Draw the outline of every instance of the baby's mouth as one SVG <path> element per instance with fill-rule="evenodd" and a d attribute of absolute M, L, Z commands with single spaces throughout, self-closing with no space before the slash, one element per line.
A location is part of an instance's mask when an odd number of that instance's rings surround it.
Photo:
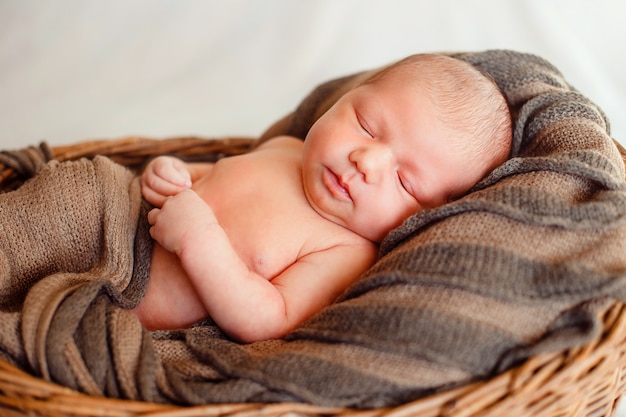
<path fill-rule="evenodd" d="M 329 191 L 338 199 L 351 202 L 352 200 L 348 186 L 342 182 L 338 176 L 332 171 L 328 168 L 325 168 L 323 175 L 323 181 Z"/>

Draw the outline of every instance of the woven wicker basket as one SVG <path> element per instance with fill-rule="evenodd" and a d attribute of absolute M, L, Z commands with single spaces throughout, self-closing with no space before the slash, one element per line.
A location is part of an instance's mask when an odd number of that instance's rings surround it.
<path fill-rule="evenodd" d="M 0 360 L 0 416 L 157 416 L 161 417 L 281 415 L 402 416 L 464 416 L 536 416 L 554 417 L 561 416 L 613 416 L 619 400 L 626 390 L 626 307 L 617 302 L 603 317 L 604 331 L 588 345 L 575 349 L 533 357 L 520 366 L 503 373 L 489 380 L 475 383 L 427 397 L 396 408 L 365 410 L 317 407 L 305 404 L 280 403 L 276 404 L 226 404 L 186 407 L 93 397 L 85 395 L 26 374 L 5 361 Z M 131 168 L 139 168 L 151 156 L 164 153 L 175 154 L 188 158 L 209 160 L 248 151 L 255 143 L 254 139 L 242 138 L 209 139 L 193 138 L 177 138 L 158 140 L 134 137 L 116 140 L 94 141 L 53 148 L 53 155 L 61 161 L 104 154 Z M 15 179 L 11 169 L 0 165 L 0 186 Z"/>

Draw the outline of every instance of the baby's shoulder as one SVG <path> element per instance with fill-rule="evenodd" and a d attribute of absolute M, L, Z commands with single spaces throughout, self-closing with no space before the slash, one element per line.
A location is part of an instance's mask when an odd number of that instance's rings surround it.
<path fill-rule="evenodd" d="M 215 165 L 212 172 L 203 185 L 206 190 L 205 195 L 212 200 L 218 200 L 208 195 L 221 195 L 220 201 L 212 201 L 211 204 L 225 205 L 224 199 L 225 195 L 234 202 L 245 205 L 255 200 L 267 209 L 281 207 L 281 212 L 288 211 L 295 211 L 299 212 L 304 209 L 305 199 L 300 172 L 301 158 L 301 152 L 297 149 L 301 142 L 284 136 L 269 141 L 249 152 L 241 155 L 224 158 L 218 161 Z"/>
<path fill-rule="evenodd" d="M 290 136 L 278 136 L 263 142 L 256 147 L 255 150 L 276 150 L 295 151 L 299 151 L 302 149 L 304 142 L 302 139 L 296 137 Z"/>
<path fill-rule="evenodd" d="M 221 159 L 216 164 L 216 172 L 222 174 L 227 172 L 232 175 L 238 172 L 243 175 L 246 175 L 251 182 L 260 182 L 260 178 L 278 173 L 299 161 L 299 156 L 301 152 L 303 144 L 300 139 L 288 136 L 280 136 L 275 138 L 265 141 L 246 153 Z M 253 176 L 248 175 L 252 172 L 256 174 Z M 268 170 L 269 165 L 272 169 Z"/>

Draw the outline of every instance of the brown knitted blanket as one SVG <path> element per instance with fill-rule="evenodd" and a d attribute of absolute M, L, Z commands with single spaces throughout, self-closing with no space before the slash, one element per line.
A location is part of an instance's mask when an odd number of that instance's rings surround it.
<path fill-rule="evenodd" d="M 103 158 L 66 164 L 51 163 L 16 192 L 0 195 L 0 351 L 5 358 L 33 373 L 94 395 L 193 404 L 213 402 L 302 401 L 323 405 L 374 407 L 395 405 L 441 389 L 492 376 L 535 353 L 581 345 L 595 335 L 601 325 L 598 315 L 611 299 L 626 300 L 626 190 L 624 165 L 619 151 L 611 138 L 607 120 L 600 109 L 568 84 L 553 65 L 535 56 L 508 51 L 455 54 L 492 76 L 503 90 L 513 112 L 515 128 L 513 157 L 457 202 L 413 216 L 382 242 L 380 260 L 334 304 L 282 339 L 243 345 L 231 341 L 209 321 L 187 330 L 148 333 L 124 307 L 130 307 L 140 299 L 146 275 L 145 219 L 141 214 L 136 180 L 125 170 Z M 360 76 L 355 74 L 317 87 L 293 113 L 273 126 L 266 135 L 286 133 L 304 137 L 314 120 Z M 37 251 L 52 251 L 58 255 L 35 262 Z M 37 209 L 29 202 L 32 198 L 41 203 Z"/>

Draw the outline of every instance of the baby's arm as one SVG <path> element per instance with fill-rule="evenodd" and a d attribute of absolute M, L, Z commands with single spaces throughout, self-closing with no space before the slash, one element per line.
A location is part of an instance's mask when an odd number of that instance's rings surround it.
<path fill-rule="evenodd" d="M 168 196 L 174 196 L 183 190 L 191 188 L 193 182 L 208 172 L 213 164 L 207 163 L 187 163 L 177 158 L 169 156 L 159 156 L 151 161 L 146 167 L 141 177 L 142 195 L 147 201 L 156 207 L 161 207 Z"/>
<path fill-rule="evenodd" d="M 338 245 L 306 255 L 270 281 L 250 270 L 236 253 L 223 229 L 217 222 L 210 207 L 193 191 L 183 191 L 173 198 L 168 199 L 161 209 L 155 209 L 149 213 L 149 220 L 152 225 L 151 234 L 163 247 L 178 255 L 183 267 L 211 318 L 228 334 L 236 339 L 246 342 L 281 337 L 334 300 L 339 295 L 375 261 L 377 250 L 376 245 L 364 240 L 356 244 Z"/>

